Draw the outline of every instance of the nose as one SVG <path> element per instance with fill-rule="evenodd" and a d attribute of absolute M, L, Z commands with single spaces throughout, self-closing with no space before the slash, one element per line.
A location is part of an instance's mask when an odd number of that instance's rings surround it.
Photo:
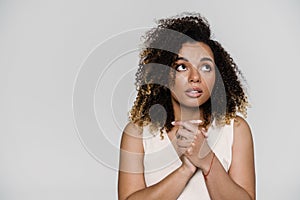
<path fill-rule="evenodd" d="M 201 77 L 199 71 L 193 67 L 192 67 L 190 71 L 189 78 L 189 82 L 193 82 L 196 83 L 201 81 Z"/>

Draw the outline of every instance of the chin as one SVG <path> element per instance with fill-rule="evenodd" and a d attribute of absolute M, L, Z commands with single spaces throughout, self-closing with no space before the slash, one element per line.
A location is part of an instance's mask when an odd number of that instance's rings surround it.
<path fill-rule="evenodd" d="M 181 101 L 180 106 L 193 109 L 198 108 L 204 103 L 194 102 L 182 102 Z"/>
<path fill-rule="evenodd" d="M 202 97 L 195 99 L 191 99 L 184 101 L 181 102 L 181 105 L 187 107 L 191 107 L 191 108 L 195 107 L 199 107 L 203 105 L 209 98 L 202 96 Z"/>

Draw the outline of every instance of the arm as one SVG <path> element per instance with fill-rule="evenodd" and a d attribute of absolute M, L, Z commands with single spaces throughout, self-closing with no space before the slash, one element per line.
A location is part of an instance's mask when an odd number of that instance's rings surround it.
<path fill-rule="evenodd" d="M 136 199 L 177 199 L 185 187 L 189 180 L 193 175 L 196 169 L 185 157 L 182 157 L 183 164 L 177 169 L 157 184 L 147 187 L 144 180 L 143 167 L 143 155 L 144 153 L 142 141 L 142 136 L 140 128 L 130 123 L 126 127 L 123 133 L 121 143 L 120 160 L 120 164 L 118 184 L 118 194 L 120 200 L 129 199 L 127 200 Z"/>
<path fill-rule="evenodd" d="M 206 184 L 211 197 L 211 198 L 216 200 L 220 199 L 224 200 L 228 199 L 232 200 L 236 199 L 251 200 L 255 200 L 255 180 L 254 157 L 253 142 L 250 128 L 245 120 L 239 117 L 237 117 L 234 123 L 234 139 L 232 153 L 232 161 L 230 169 L 228 175 L 219 161 L 216 157 L 211 169 L 209 176 L 207 177 Z"/>
<path fill-rule="evenodd" d="M 232 150 L 232 162 L 228 173 L 227 173 L 218 159 L 213 152 L 207 154 L 209 147 L 204 139 L 203 134 L 197 134 L 196 138 L 192 145 L 188 150 L 186 154 L 193 164 L 201 169 L 206 176 L 206 183 L 211 199 L 216 200 L 233 200 L 237 199 L 250 200 L 255 200 L 255 181 L 254 158 L 253 142 L 250 128 L 245 120 L 239 117 L 237 117 L 234 123 L 234 140 Z M 199 156 L 199 155 L 207 155 L 204 157 Z"/>

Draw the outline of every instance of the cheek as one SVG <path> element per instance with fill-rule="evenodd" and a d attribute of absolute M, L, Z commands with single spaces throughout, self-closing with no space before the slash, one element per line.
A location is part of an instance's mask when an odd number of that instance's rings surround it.
<path fill-rule="evenodd" d="M 184 85 L 185 85 L 187 81 L 185 76 L 181 75 L 177 75 L 175 78 L 174 83 L 172 87 L 175 88 L 179 89 L 180 88 Z"/>
<path fill-rule="evenodd" d="M 184 86 L 184 81 L 181 79 L 176 78 L 174 81 L 174 83 L 169 86 L 169 88 L 171 92 L 172 97 L 176 99 L 180 98 L 178 99 L 180 99 L 182 94 L 183 94 L 184 87 L 183 84 Z"/>
<path fill-rule="evenodd" d="M 213 90 L 215 82 L 215 78 L 213 78 L 209 80 L 208 84 L 208 88 L 211 92 Z"/>
<path fill-rule="evenodd" d="M 215 77 L 210 77 L 212 78 L 206 78 L 204 81 L 205 90 L 209 91 L 209 93 L 212 93 L 212 91 L 214 87 L 215 81 Z"/>

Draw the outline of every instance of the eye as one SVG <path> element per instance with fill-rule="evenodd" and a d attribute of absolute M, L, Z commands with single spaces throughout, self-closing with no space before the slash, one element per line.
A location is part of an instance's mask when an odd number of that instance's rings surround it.
<path fill-rule="evenodd" d="M 181 71 L 186 71 L 187 69 L 185 65 L 181 64 L 179 65 L 177 65 L 175 69 L 180 72 Z"/>
<path fill-rule="evenodd" d="M 201 67 L 200 69 L 202 70 L 200 71 L 209 72 L 213 69 L 212 68 L 210 65 L 206 64 L 202 66 Z"/>

